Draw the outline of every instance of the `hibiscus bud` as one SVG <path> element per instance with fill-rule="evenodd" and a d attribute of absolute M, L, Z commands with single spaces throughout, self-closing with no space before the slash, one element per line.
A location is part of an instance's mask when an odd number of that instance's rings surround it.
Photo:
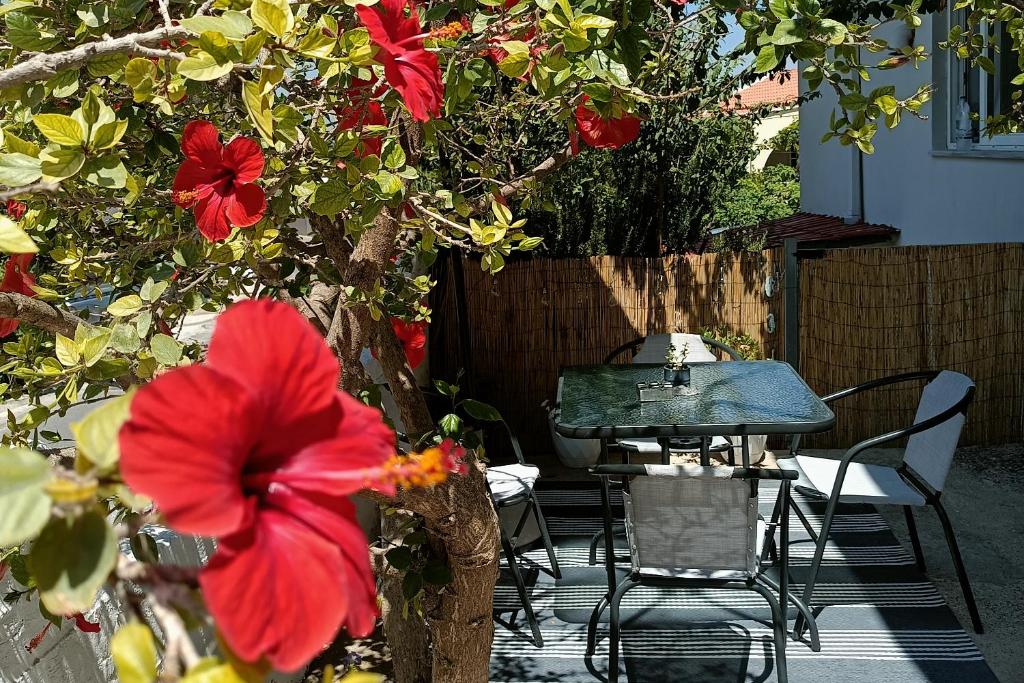
<path fill-rule="evenodd" d="M 328 28 L 326 27 L 325 27 L 321 29 L 321 33 L 325 36 L 331 38 L 335 38 L 337 37 L 335 33 Z"/>
<path fill-rule="evenodd" d="M 565 52 L 565 47 L 563 43 L 559 42 L 550 48 L 549 55 L 553 58 L 557 58 L 563 56 Z"/>

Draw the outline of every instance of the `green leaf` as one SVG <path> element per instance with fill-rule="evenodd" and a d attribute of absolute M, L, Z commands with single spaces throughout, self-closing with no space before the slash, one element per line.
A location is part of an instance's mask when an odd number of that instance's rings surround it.
<path fill-rule="evenodd" d="M 332 179 L 316 188 L 309 209 L 318 215 L 333 216 L 347 208 L 350 202 L 348 186 L 341 179 Z"/>
<path fill-rule="evenodd" d="M 574 28 L 586 30 L 593 29 L 609 29 L 616 26 L 616 21 L 602 16 L 590 14 L 581 14 L 572 22 Z"/>
<path fill-rule="evenodd" d="M 473 399 L 464 399 L 461 403 L 467 414 L 476 419 L 486 421 L 499 421 L 502 419 L 499 411 L 490 405 Z"/>
<path fill-rule="evenodd" d="M 251 120 L 263 139 L 273 145 L 273 118 L 271 104 L 272 99 L 270 95 L 264 95 L 261 90 L 259 84 L 251 81 L 245 81 L 242 88 L 242 99 Z"/>
<path fill-rule="evenodd" d="M 53 613 L 67 616 L 86 611 L 92 607 L 97 592 L 113 569 L 118 555 L 116 534 L 100 511 L 91 509 L 76 517 L 53 518 L 44 528 L 32 547 L 28 566 L 39 587 L 40 597 L 47 609 Z"/>
<path fill-rule="evenodd" d="M 50 477 L 50 468 L 44 456 L 28 449 L 0 448 L 0 548 L 15 546 L 33 538 L 42 530 L 50 516 L 51 500 L 43 488 Z"/>
<path fill-rule="evenodd" d="M 38 253 L 38 247 L 28 234 L 16 223 L 7 216 L 0 216 L 0 251 L 11 253 Z"/>
<path fill-rule="evenodd" d="M 19 187 L 33 183 L 42 176 L 41 164 L 40 160 L 22 153 L 14 153 L 0 154 L 0 184 L 10 187 Z"/>
<path fill-rule="evenodd" d="M 87 182 L 107 189 L 120 189 L 125 187 L 128 176 L 127 171 L 120 159 L 112 154 L 97 158 L 89 158 L 83 168 L 83 174 Z"/>
<path fill-rule="evenodd" d="M 207 32 L 216 32 L 220 33 L 230 40 L 243 40 L 253 31 L 253 23 L 245 13 L 233 10 L 229 10 L 218 16 L 209 15 L 184 18 L 180 20 L 180 24 L 190 31 L 197 35 Z"/>
<path fill-rule="evenodd" d="M 148 79 L 152 79 L 156 77 L 157 71 L 155 65 L 147 59 L 139 57 L 130 60 L 125 68 L 124 75 L 125 82 L 133 88 L 137 88 L 142 83 Z"/>
<path fill-rule="evenodd" d="M 383 161 L 386 168 L 393 169 L 398 169 L 404 166 L 406 162 L 406 155 L 401 145 L 398 140 L 393 139 L 388 141 L 384 148 Z"/>
<path fill-rule="evenodd" d="M 374 180 L 379 189 L 382 196 L 387 197 L 391 197 L 402 192 L 404 186 L 400 177 L 386 171 L 379 171 L 374 176 Z"/>
<path fill-rule="evenodd" d="M 59 145 L 68 146 L 80 146 L 84 141 L 84 132 L 79 122 L 70 116 L 54 113 L 33 115 L 33 122 L 36 127 L 48 140 Z"/>
<path fill-rule="evenodd" d="M 64 367 L 71 367 L 77 365 L 81 357 L 77 344 L 72 340 L 58 333 L 56 336 L 55 347 L 56 357 Z"/>
<path fill-rule="evenodd" d="M 441 418 L 439 424 L 442 434 L 449 436 L 457 435 L 461 429 L 462 421 L 455 413 L 450 413 Z"/>
<path fill-rule="evenodd" d="M 71 423 L 70 427 L 74 435 L 79 452 L 100 469 L 107 470 L 117 464 L 120 455 L 118 435 L 122 425 L 129 419 L 132 394 L 126 394 L 109 400 L 91 412 L 81 421 Z"/>
<path fill-rule="evenodd" d="M 159 299 L 169 286 L 170 283 L 166 281 L 154 282 L 150 277 L 140 289 L 140 295 L 143 300 L 147 302 L 153 302 Z"/>
<path fill-rule="evenodd" d="M 390 565 L 399 571 L 406 571 L 412 564 L 413 557 L 411 549 L 406 546 L 398 546 L 388 551 L 385 555 L 385 557 Z"/>
<path fill-rule="evenodd" d="M 59 148 L 43 150 L 40 155 L 41 168 L 44 179 L 55 182 L 74 176 L 82 169 L 86 159 L 85 154 L 79 148 Z"/>
<path fill-rule="evenodd" d="M 119 628 L 110 641 L 110 649 L 120 683 L 152 683 L 157 678 L 157 651 L 154 637 L 149 627 L 137 621 L 133 621 Z"/>
<path fill-rule="evenodd" d="M 128 123 L 128 119 L 122 119 L 112 122 L 105 123 L 94 128 L 92 138 L 90 142 L 91 147 L 96 150 L 103 150 L 115 146 L 121 139 L 124 135 L 127 129 Z"/>
<path fill-rule="evenodd" d="M 512 78 L 518 78 L 526 73 L 529 67 L 530 61 L 530 53 L 517 52 L 510 53 L 498 63 L 499 70 L 506 75 Z"/>
<path fill-rule="evenodd" d="M 776 67 L 782 59 L 779 52 L 774 45 L 764 45 L 758 53 L 755 63 L 755 72 L 760 73 L 764 73 Z"/>
<path fill-rule="evenodd" d="M 30 157 L 38 157 L 41 149 L 36 143 L 25 140 L 8 130 L 4 130 L 2 136 L 5 146 L 10 152 L 23 154 Z"/>
<path fill-rule="evenodd" d="M 179 362 L 182 356 L 183 349 L 182 345 L 170 336 L 163 334 L 156 334 L 151 341 L 151 348 L 155 359 L 163 365 L 168 366 L 174 366 Z"/>
<path fill-rule="evenodd" d="M 250 13 L 252 21 L 255 25 L 265 30 L 280 40 L 294 27 L 294 17 L 288 0 L 253 0 Z"/>
<path fill-rule="evenodd" d="M 80 324 L 76 331 L 76 343 L 77 343 L 86 367 L 90 367 L 96 363 L 103 355 L 109 346 L 112 333 L 110 329 L 98 327 L 96 328 L 91 328 L 86 325 Z M 78 339 L 79 335 L 78 332 L 86 330 L 82 339 Z"/>
<path fill-rule="evenodd" d="M 196 81 L 209 81 L 218 79 L 231 71 L 234 65 L 230 60 L 220 65 L 212 54 L 202 51 L 197 51 L 179 62 L 177 69 L 178 73 L 188 79 Z"/>
<path fill-rule="evenodd" d="M 132 315 L 141 309 L 143 305 L 143 300 L 137 295 L 133 294 L 119 298 L 110 304 L 107 309 L 108 313 L 115 317 L 123 317 Z"/>

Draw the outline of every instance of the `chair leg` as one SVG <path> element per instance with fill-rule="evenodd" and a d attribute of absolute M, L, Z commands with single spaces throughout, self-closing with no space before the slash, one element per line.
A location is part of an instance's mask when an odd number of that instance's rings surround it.
<path fill-rule="evenodd" d="M 983 626 L 966 570 L 950 520 L 941 502 L 936 497 L 932 502 L 943 528 L 953 561 L 975 632 L 979 634 L 983 633 Z"/>
<path fill-rule="evenodd" d="M 535 493 L 531 491 L 530 495 L 535 515 L 550 562 L 553 578 L 558 579 L 562 578 L 556 555 L 541 507 L 536 497 Z"/>
<path fill-rule="evenodd" d="M 618 683 L 618 654 L 620 635 L 620 601 L 627 591 L 640 584 L 631 578 L 626 578 L 618 586 L 610 601 L 610 629 L 609 648 L 608 683 Z"/>
<path fill-rule="evenodd" d="M 592 656 L 596 649 L 596 629 L 601 615 L 608 604 L 608 595 L 604 594 L 592 612 L 590 619 L 588 623 L 587 636 L 586 656 Z"/>
<path fill-rule="evenodd" d="M 788 683 L 788 676 L 785 650 L 787 638 L 788 626 L 785 612 L 779 602 L 771 591 L 758 583 L 752 583 L 751 588 L 762 595 L 770 605 L 773 617 L 774 644 L 776 664 L 777 679 L 779 683 Z"/>
<path fill-rule="evenodd" d="M 597 549 L 603 540 L 605 533 L 602 529 L 594 534 L 591 540 L 589 549 L 588 564 L 591 566 L 596 565 L 597 561 Z"/>
<path fill-rule="evenodd" d="M 927 571 L 922 548 L 916 526 L 913 513 L 912 506 L 904 505 L 903 508 L 910 537 L 918 568 L 923 574 Z"/>
<path fill-rule="evenodd" d="M 527 588 L 516 558 L 515 550 L 508 538 L 502 532 L 501 537 L 502 547 L 511 572 L 525 613 L 534 638 L 534 643 L 537 648 L 543 647 L 543 640 L 537 619 L 531 604 Z"/>
<path fill-rule="evenodd" d="M 821 529 L 817 536 L 815 550 L 809 573 L 806 580 L 803 596 L 803 601 L 808 607 L 812 607 L 813 591 L 823 558 L 825 548 L 828 541 L 831 524 L 838 502 L 838 496 L 831 496 L 828 501 Z M 801 638 L 807 626 L 805 619 L 802 614 L 797 617 L 794 629 L 794 634 L 797 639 Z M 794 504 L 792 509 L 799 510 L 798 506 Z M 802 514 L 798 512 L 798 516 L 806 523 L 803 519 Z"/>

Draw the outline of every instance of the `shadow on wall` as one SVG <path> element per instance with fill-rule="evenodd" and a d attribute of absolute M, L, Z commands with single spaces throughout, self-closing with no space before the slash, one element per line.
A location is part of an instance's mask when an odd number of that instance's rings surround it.
<path fill-rule="evenodd" d="M 481 271 L 478 260 L 464 260 L 466 319 L 469 329 L 468 349 L 460 341 L 454 279 L 450 267 L 439 270 L 439 283 L 432 298 L 431 363 L 434 378 L 453 380 L 459 368 L 471 369 L 473 397 L 494 404 L 516 432 L 529 459 L 539 465 L 555 462 L 542 403 L 555 397 L 559 368 L 570 365 L 602 363 L 609 352 L 636 337 L 665 332 L 700 332 L 701 328 L 724 326 L 735 332 L 745 332 L 760 342 L 765 357 L 782 357 L 782 305 L 781 286 L 772 298 L 765 297 L 763 283 L 769 273 L 781 281 L 782 252 L 770 251 L 742 254 L 673 255 L 661 258 L 605 257 L 554 259 L 534 258 L 511 262 L 496 277 Z M 766 321 L 770 311 L 777 321 L 774 333 L 768 332 Z"/>

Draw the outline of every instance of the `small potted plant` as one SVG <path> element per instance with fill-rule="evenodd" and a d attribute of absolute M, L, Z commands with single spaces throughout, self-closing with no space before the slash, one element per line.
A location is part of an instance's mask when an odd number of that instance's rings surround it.
<path fill-rule="evenodd" d="M 690 386 L 690 368 L 685 362 L 688 350 L 687 344 L 683 343 L 680 349 L 670 343 L 666 353 L 666 364 L 664 367 L 664 381 L 675 386 Z"/>

